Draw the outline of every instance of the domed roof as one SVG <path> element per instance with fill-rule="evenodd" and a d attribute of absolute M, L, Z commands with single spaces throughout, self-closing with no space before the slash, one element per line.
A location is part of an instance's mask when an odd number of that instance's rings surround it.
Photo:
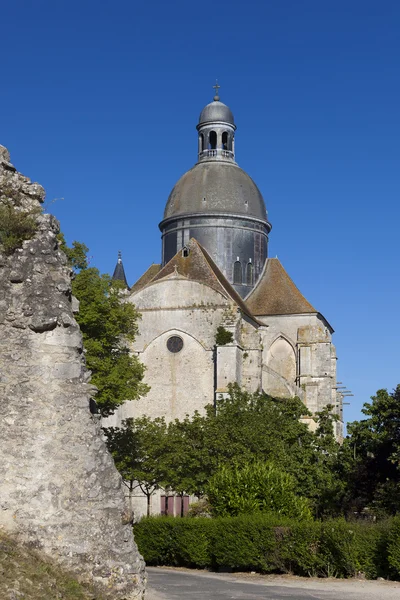
<path fill-rule="evenodd" d="M 229 107 L 223 103 L 218 100 L 213 101 L 204 107 L 200 114 L 199 121 L 199 126 L 208 122 L 225 122 L 234 125 L 234 118 L 232 113 Z"/>
<path fill-rule="evenodd" d="M 252 217 L 267 222 L 266 208 L 262 195 L 253 180 L 240 168 L 234 163 L 220 161 L 216 162 L 198 162 L 193 168 L 184 174 L 174 187 L 168 199 L 164 214 L 165 219 L 181 214 L 194 213 L 225 213 L 242 215 Z"/>

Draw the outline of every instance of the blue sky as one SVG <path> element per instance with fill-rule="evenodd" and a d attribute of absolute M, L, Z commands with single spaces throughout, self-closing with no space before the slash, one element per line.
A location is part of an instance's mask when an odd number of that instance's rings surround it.
<path fill-rule="evenodd" d="M 201 108 L 212 99 L 215 78 L 219 78 L 221 99 L 231 107 L 238 126 L 236 141 L 238 163 L 254 178 L 264 196 L 273 228 L 270 238 L 270 256 L 277 255 L 301 291 L 335 328 L 339 377 L 355 394 L 345 414 L 348 420 L 359 418 L 361 405 L 380 387 L 392 388 L 400 382 L 399 253 L 398 237 L 400 186 L 400 3 L 396 0 L 258 0 L 197 3 L 184 0 L 133 2 L 17 0 L 3 4 L 0 24 L 2 67 L 0 103 L 0 143 L 8 147 L 17 168 L 47 189 L 46 207 L 59 218 L 68 241 L 79 240 L 89 245 L 92 265 L 111 273 L 121 248 L 129 283 L 133 283 L 152 262 L 159 262 L 161 245 L 158 227 L 169 192 L 180 176 L 195 163 L 197 147 L 195 127 Z"/>

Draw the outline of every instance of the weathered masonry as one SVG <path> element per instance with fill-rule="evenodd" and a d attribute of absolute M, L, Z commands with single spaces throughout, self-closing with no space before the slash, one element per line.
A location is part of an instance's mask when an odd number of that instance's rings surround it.
<path fill-rule="evenodd" d="M 336 427 L 337 439 L 342 437 L 342 402 L 336 386 L 336 354 L 332 339 L 333 329 L 325 318 L 299 291 L 277 258 L 268 258 L 268 239 L 271 228 L 263 198 L 255 183 L 235 162 L 235 125 L 233 113 L 217 96 L 202 110 L 197 127 L 198 161 L 176 184 L 169 196 L 160 228 L 162 235 L 162 258 L 160 264 L 153 264 L 129 290 L 127 300 L 135 304 L 142 315 L 140 334 L 132 348 L 146 366 L 146 381 L 152 387 L 146 398 L 123 405 L 111 421 L 118 426 L 124 418 L 145 414 L 152 417 L 163 416 L 167 419 L 182 418 L 196 410 L 200 411 L 218 395 L 226 393 L 228 384 L 235 382 L 249 391 L 262 390 L 274 396 L 283 398 L 298 395 L 313 414 L 332 403 L 339 418 Z M 216 347 L 216 331 L 221 325 L 232 334 L 232 342 Z M 120 258 L 114 276 L 126 281 Z M 153 511 L 160 512 L 158 498 Z M 310 427 L 316 424 L 308 417 Z"/>

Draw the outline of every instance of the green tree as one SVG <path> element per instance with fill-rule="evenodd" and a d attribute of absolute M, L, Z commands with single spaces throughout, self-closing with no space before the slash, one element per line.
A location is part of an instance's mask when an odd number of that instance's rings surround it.
<path fill-rule="evenodd" d="M 316 515 L 334 513 L 331 500 L 339 495 L 340 485 L 335 470 L 339 448 L 333 436 L 331 417 L 328 408 L 321 416 L 321 425 L 315 434 L 299 419 L 307 413 L 305 406 L 297 399 L 275 399 L 264 394 L 249 394 L 232 385 L 228 398 L 218 399 L 217 410 L 211 405 L 207 406 L 203 415 L 196 414 L 181 421 L 173 421 L 168 428 L 168 448 L 165 459 L 167 464 L 166 477 L 169 486 L 180 493 L 192 493 L 198 496 L 204 494 L 208 481 L 223 466 L 236 465 L 240 467 L 258 460 L 279 465 L 283 471 L 294 477 L 297 493 L 310 499 Z"/>
<path fill-rule="evenodd" d="M 108 416 L 114 412 L 118 406 L 127 400 L 134 400 L 147 393 L 149 388 L 143 383 L 144 367 L 136 356 L 130 353 L 128 344 L 134 341 L 138 331 L 139 314 L 131 303 L 124 301 L 123 284 L 118 281 L 113 281 L 107 274 L 101 274 L 96 268 L 88 266 L 87 256 L 88 248 L 83 244 L 75 241 L 70 249 L 61 234 L 59 239 L 61 248 L 66 254 L 69 262 L 76 272 L 72 284 L 72 292 L 79 302 L 79 312 L 76 317 L 82 331 L 87 367 L 92 371 L 92 382 L 98 389 L 96 400 L 102 416 Z"/>
<path fill-rule="evenodd" d="M 75 241 L 72 242 L 72 247 L 68 247 L 65 240 L 63 233 L 59 233 L 57 237 L 59 242 L 60 248 L 66 255 L 70 265 L 77 272 L 83 269 L 88 268 L 88 263 L 87 254 L 89 250 L 87 246 L 83 243 Z"/>
<path fill-rule="evenodd" d="M 131 514 L 133 514 L 132 502 L 134 490 L 138 487 L 147 498 L 147 516 L 150 516 L 151 498 L 155 491 L 161 487 L 166 479 L 163 458 L 165 456 L 167 427 L 164 419 L 160 418 L 152 420 L 146 416 L 136 419 L 128 419 L 123 422 L 121 428 L 111 427 L 102 429 L 106 436 L 107 446 L 112 454 L 117 468 L 121 474 L 124 482 L 129 491 L 129 502 Z"/>
<path fill-rule="evenodd" d="M 239 466 L 222 466 L 211 478 L 207 486 L 207 493 L 212 509 L 213 514 L 217 516 L 237 516 L 241 514 L 248 514 L 259 512 L 276 514 L 301 520 L 311 518 L 311 512 L 308 501 L 303 497 L 296 495 L 296 483 L 294 477 L 284 472 L 280 466 L 260 461 L 257 461 Z"/>
<path fill-rule="evenodd" d="M 345 441 L 342 454 L 346 467 L 344 474 L 347 480 L 347 488 L 344 503 L 347 512 L 361 512 L 366 510 L 379 515 L 393 515 L 400 511 L 400 386 L 399 384 L 391 394 L 385 389 L 378 390 L 371 403 L 365 403 L 362 412 L 368 418 L 348 424 L 348 437 Z"/>

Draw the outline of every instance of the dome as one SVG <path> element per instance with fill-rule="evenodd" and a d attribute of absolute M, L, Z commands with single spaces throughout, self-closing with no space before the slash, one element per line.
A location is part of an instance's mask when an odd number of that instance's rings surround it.
<path fill-rule="evenodd" d="M 199 125 L 201 125 L 210 122 L 225 122 L 234 125 L 234 118 L 230 108 L 223 103 L 215 99 L 214 101 L 205 106 L 202 111 L 199 118 Z"/>
<path fill-rule="evenodd" d="M 235 163 L 207 161 L 198 163 L 190 170 L 184 174 L 174 187 L 168 199 L 164 214 L 164 219 L 182 214 L 193 213 L 208 213 L 215 214 L 226 213 L 251 217 L 267 222 L 266 208 L 262 195 L 253 180 L 240 168 Z"/>

